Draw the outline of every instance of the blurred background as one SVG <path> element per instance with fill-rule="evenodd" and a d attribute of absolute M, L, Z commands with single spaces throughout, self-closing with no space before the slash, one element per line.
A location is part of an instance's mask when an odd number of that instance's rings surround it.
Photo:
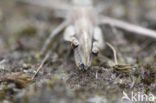
<path fill-rule="evenodd" d="M 25 44 L 26 48 L 31 49 L 40 49 L 37 47 L 40 47 L 45 39 L 49 34 L 54 27 L 60 23 L 63 19 L 57 17 L 57 13 L 61 12 L 62 14 L 62 11 L 56 9 L 54 10 L 50 8 L 48 3 L 45 7 L 28 4 L 24 4 L 20 3 L 20 0 L 0 0 L 0 48 L 14 48 L 14 46 L 16 46 L 17 41 L 22 41 L 23 44 Z M 127 21 L 134 24 L 140 25 L 147 28 L 156 29 L 156 1 L 154 0 L 94 0 L 94 3 L 97 9 L 97 10 L 102 11 L 101 13 L 106 16 L 108 16 L 122 20 Z M 50 0 L 59 7 L 59 3 L 64 4 L 71 4 L 70 0 Z M 67 11 L 63 14 L 67 15 Z"/>

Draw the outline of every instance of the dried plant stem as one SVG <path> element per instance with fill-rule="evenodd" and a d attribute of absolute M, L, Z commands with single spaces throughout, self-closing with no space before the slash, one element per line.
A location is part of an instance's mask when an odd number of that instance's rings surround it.
<path fill-rule="evenodd" d="M 117 57 L 115 48 L 109 43 L 107 42 L 105 43 L 111 48 L 113 52 L 115 65 L 118 65 Z"/>
<path fill-rule="evenodd" d="M 61 3 L 56 0 L 57 1 L 53 0 L 16 0 L 20 3 L 25 3 L 34 5 L 42 7 L 45 7 L 50 9 L 59 10 L 65 11 L 69 10 L 70 6 L 70 5 L 65 2 L 62 1 L 64 0 L 61 0 Z"/>
<path fill-rule="evenodd" d="M 101 16 L 99 20 L 99 24 L 103 25 L 106 24 L 107 24 L 111 25 L 120 29 L 127 30 L 125 31 L 132 32 L 133 33 L 142 35 L 147 36 L 154 38 L 156 38 L 156 31 L 149 29 L 139 26 L 132 24 L 119 20 L 114 19 L 109 17 Z"/>

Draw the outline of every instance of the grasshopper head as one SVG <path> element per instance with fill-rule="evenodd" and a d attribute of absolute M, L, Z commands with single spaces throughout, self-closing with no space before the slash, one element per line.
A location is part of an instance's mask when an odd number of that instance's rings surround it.
<path fill-rule="evenodd" d="M 84 36 L 82 38 L 80 37 L 79 42 L 79 46 L 78 47 L 74 49 L 74 56 L 76 64 L 79 69 L 84 69 L 82 70 L 87 69 L 88 69 L 89 66 L 90 68 L 91 62 L 91 52 L 92 42 L 92 38 L 88 37 L 88 34 L 87 33 L 83 33 L 81 36 Z"/>

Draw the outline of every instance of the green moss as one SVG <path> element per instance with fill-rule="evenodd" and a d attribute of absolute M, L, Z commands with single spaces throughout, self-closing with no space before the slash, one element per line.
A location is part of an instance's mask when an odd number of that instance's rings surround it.
<path fill-rule="evenodd" d="M 147 69 L 151 69 L 152 68 L 151 64 L 147 64 Z"/>
<path fill-rule="evenodd" d="M 17 32 L 18 36 L 24 36 L 22 35 L 30 36 L 34 36 L 35 35 L 37 31 L 36 27 L 29 25 L 28 25 L 24 27 L 19 31 L 18 30 L 18 34 Z"/>
<path fill-rule="evenodd" d="M 34 58 L 35 56 L 35 59 L 39 60 L 41 58 L 39 53 L 35 53 Z"/>
<path fill-rule="evenodd" d="M 0 100 L 4 99 L 5 94 L 7 91 L 7 87 L 4 85 L 3 84 L 2 90 L 0 92 Z"/>
<path fill-rule="evenodd" d="M 136 78 L 135 84 L 136 82 L 136 84 L 140 83 L 141 80 L 140 77 Z"/>
<path fill-rule="evenodd" d="M 7 87 L 5 85 L 2 89 L 3 92 L 6 92 L 7 91 Z"/>
<path fill-rule="evenodd" d="M 141 68 L 142 67 L 142 63 L 140 58 L 136 58 L 138 59 L 136 60 L 138 65 L 138 68 Z"/>
<path fill-rule="evenodd" d="M 116 95 L 112 93 L 113 94 L 108 95 L 110 96 L 108 97 L 112 99 L 116 97 Z"/>
<path fill-rule="evenodd" d="M 2 100 L 4 96 L 2 92 L 0 92 L 0 100 Z"/>
<path fill-rule="evenodd" d="M 152 62 L 156 62 L 156 56 L 154 57 L 153 58 Z"/>
<path fill-rule="evenodd" d="M 0 27 L 0 31 L 1 33 L 3 29 L 1 25 Z"/>
<path fill-rule="evenodd" d="M 101 67 L 98 71 L 98 73 L 102 73 L 103 69 Z"/>
<path fill-rule="evenodd" d="M 32 62 L 32 57 L 31 56 L 27 56 L 29 57 L 27 58 L 29 62 Z"/>
<path fill-rule="evenodd" d="M 98 66 L 99 64 L 99 62 L 95 60 L 93 60 L 92 63 L 93 66 Z"/>

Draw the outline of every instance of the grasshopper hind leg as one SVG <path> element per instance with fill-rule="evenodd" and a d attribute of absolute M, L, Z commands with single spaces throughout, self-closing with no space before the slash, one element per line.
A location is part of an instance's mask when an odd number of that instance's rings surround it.
<path fill-rule="evenodd" d="M 49 37 L 44 44 L 41 51 L 41 55 L 43 55 L 45 56 L 44 57 L 44 58 L 41 63 L 41 64 L 37 69 L 36 73 L 35 73 L 32 78 L 33 80 L 43 66 L 47 59 L 50 57 L 51 51 L 49 50 L 48 49 L 49 44 L 53 41 L 62 30 L 68 25 L 68 21 L 65 20 L 64 22 L 60 24 L 57 28 L 53 30 Z M 45 52 L 48 50 L 48 53 Z M 45 54 L 47 55 L 44 55 L 44 54 Z"/>
<path fill-rule="evenodd" d="M 54 29 L 46 40 L 41 50 L 41 54 L 45 54 L 51 42 L 55 40 L 59 33 L 68 25 L 68 21 L 66 19 L 65 21 L 60 24 L 60 25 L 55 28 L 57 29 Z"/>

